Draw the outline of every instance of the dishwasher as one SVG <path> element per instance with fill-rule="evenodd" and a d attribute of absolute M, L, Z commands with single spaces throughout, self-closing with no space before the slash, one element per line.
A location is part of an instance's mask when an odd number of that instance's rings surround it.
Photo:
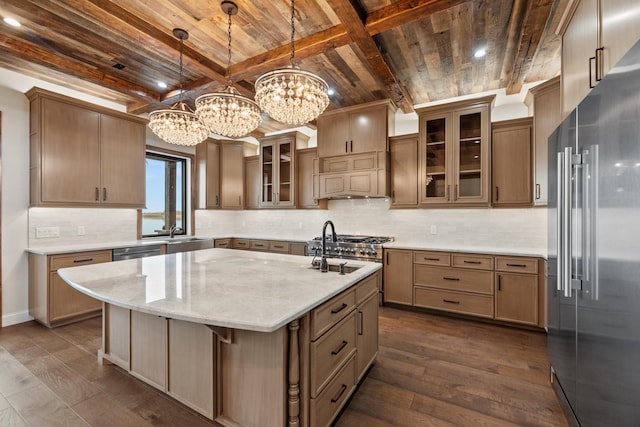
<path fill-rule="evenodd" d="M 161 255 L 161 244 L 154 244 L 152 245 L 140 245 L 136 246 L 119 248 L 113 249 L 112 257 L 113 261 L 142 258 L 157 255 Z"/>

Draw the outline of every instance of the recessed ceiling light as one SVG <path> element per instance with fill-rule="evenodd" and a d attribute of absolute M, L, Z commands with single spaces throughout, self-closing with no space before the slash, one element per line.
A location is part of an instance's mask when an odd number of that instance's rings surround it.
<path fill-rule="evenodd" d="M 481 49 L 476 50 L 474 54 L 475 59 L 476 58 L 480 58 L 485 56 L 486 54 L 486 50 L 483 48 L 479 48 Z"/>
<path fill-rule="evenodd" d="M 332 89 L 328 89 L 327 94 L 327 95 L 331 96 L 335 94 L 335 91 Z"/>
<path fill-rule="evenodd" d="M 11 26 L 15 27 L 19 27 L 22 25 L 16 19 L 9 17 L 5 17 L 4 20 L 5 23 Z"/>
<path fill-rule="evenodd" d="M 160 88 L 167 88 L 167 83 L 160 81 L 158 81 L 157 84 Z"/>

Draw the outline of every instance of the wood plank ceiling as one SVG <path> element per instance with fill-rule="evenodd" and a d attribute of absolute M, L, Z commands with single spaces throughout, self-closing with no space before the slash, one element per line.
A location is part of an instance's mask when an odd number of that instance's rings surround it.
<path fill-rule="evenodd" d="M 390 98 L 405 112 L 412 111 L 414 105 L 503 87 L 510 93 L 518 92 L 524 83 L 548 79 L 558 74 L 560 41 L 553 31 L 568 0 L 393 0 L 296 0 L 295 5 L 295 58 L 298 65 L 323 77 L 335 92 L 331 97 L 330 109 Z M 179 84 L 179 42 L 172 35 L 172 28 L 183 28 L 191 34 L 184 47 L 184 86 L 189 104 L 201 94 L 222 88 L 225 83 L 227 52 L 227 18 L 217 0 L 3 0 L 0 4 L 0 16 L 16 18 L 22 25 L 19 29 L 3 24 L 0 34 L 0 67 L 12 70 L 127 105 L 129 113 L 139 114 L 176 103 Z M 290 64 L 290 0 L 236 0 L 240 11 L 232 20 L 232 57 L 231 76 L 239 91 L 253 97 L 253 83 L 260 74 Z M 263 133 L 284 127 L 273 120 L 267 120 L 259 130 Z M 483 47 L 488 52 L 484 58 L 473 58 L 474 50 Z M 160 90 L 157 81 L 165 81 L 169 87 Z"/>

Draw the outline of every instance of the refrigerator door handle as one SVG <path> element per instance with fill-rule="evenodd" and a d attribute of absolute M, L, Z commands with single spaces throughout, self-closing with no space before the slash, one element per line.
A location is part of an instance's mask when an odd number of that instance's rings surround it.
<path fill-rule="evenodd" d="M 565 297 L 571 297 L 572 283 L 572 267 L 571 244 L 572 240 L 571 207 L 571 203 L 573 198 L 572 189 L 572 148 L 567 146 L 564 150 L 563 163 L 563 184 L 562 217 L 562 224 L 563 246 L 562 250 L 563 278 L 563 288 Z"/>
<path fill-rule="evenodd" d="M 583 280 L 587 283 L 591 299 L 595 300 L 599 300 L 598 265 L 597 241 L 598 233 L 598 200 L 599 196 L 598 181 L 598 145 L 593 145 L 583 152 L 583 166 L 584 170 L 583 181 L 584 189 L 583 208 Z"/>
<path fill-rule="evenodd" d="M 564 278 L 563 269 L 563 255 L 564 251 L 563 236 L 563 218 L 564 182 L 564 172 L 563 168 L 564 162 L 564 153 L 561 151 L 557 153 L 557 197 L 556 212 L 557 216 L 556 245 L 556 285 L 557 291 L 564 292 L 563 280 Z"/>

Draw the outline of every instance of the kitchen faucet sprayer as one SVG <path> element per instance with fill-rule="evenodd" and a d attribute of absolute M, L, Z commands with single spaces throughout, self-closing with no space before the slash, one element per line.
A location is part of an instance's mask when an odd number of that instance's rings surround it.
<path fill-rule="evenodd" d="M 331 220 L 327 220 L 324 224 L 322 230 L 322 257 L 320 265 L 320 272 L 328 272 L 328 266 L 326 254 L 326 229 L 328 225 L 331 225 L 332 239 L 333 243 L 337 242 L 337 236 L 335 230 L 334 224 Z"/>

